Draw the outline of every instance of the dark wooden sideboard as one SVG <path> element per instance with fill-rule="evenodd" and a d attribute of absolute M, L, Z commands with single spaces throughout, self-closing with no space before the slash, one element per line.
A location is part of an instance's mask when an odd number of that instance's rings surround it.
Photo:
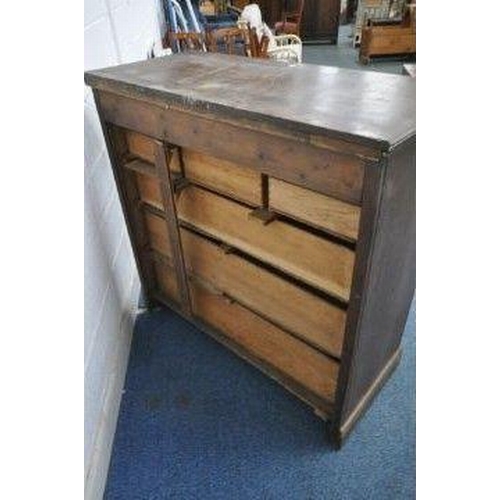
<path fill-rule="evenodd" d="M 92 86 L 144 290 L 149 300 L 170 307 L 287 388 L 328 421 L 335 446 L 339 446 L 397 364 L 401 353 L 400 341 L 415 287 L 415 80 L 403 76 L 310 65 L 285 66 L 270 62 L 217 54 L 179 55 L 85 73 L 85 82 Z"/>
<path fill-rule="evenodd" d="M 304 9 L 301 26 L 301 37 L 303 41 L 310 42 L 324 42 L 337 43 L 340 12 L 340 0 L 305 0 Z M 257 2 L 261 9 L 264 21 L 273 29 L 275 23 L 281 20 L 281 15 L 285 0 L 259 0 Z M 289 5 L 294 5 L 299 0 L 288 0 Z"/>

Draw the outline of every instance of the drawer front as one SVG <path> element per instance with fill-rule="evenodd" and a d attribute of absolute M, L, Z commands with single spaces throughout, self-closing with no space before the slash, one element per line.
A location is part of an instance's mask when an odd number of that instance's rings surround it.
<path fill-rule="evenodd" d="M 177 211 L 179 219 L 198 228 L 202 231 L 245 252 L 254 257 L 279 269 L 284 272 L 344 301 L 349 300 L 354 260 L 354 252 L 350 249 L 278 220 L 266 225 L 254 217 L 250 217 L 248 208 L 204 190 L 190 185 L 180 193 L 177 199 Z"/>
<path fill-rule="evenodd" d="M 280 329 L 237 303 L 233 302 L 222 296 L 209 291 L 192 280 L 189 287 L 195 316 L 218 330 L 256 357 L 264 361 L 323 399 L 329 401 L 333 400 L 338 372 L 338 363 L 330 358 Z"/>
<path fill-rule="evenodd" d="M 190 231 L 181 229 L 182 244 L 187 268 L 190 274 L 200 278 L 245 306 L 332 355 L 340 357 L 345 326 L 346 314 L 344 310 L 255 264 L 234 253 L 229 253 L 214 243 Z M 296 303 L 299 307 L 289 307 Z"/>
<path fill-rule="evenodd" d="M 364 171 L 364 162 L 357 156 L 335 152 L 308 142 L 304 139 L 292 138 L 267 133 L 256 129 L 246 128 L 230 123 L 140 101 L 101 91 L 99 95 L 104 119 L 111 123 L 175 145 L 194 150 L 239 164 L 253 170 L 347 201 L 360 204 L 361 200 Z"/>
<path fill-rule="evenodd" d="M 290 216 L 315 227 L 333 234 L 353 241 L 357 240 L 359 229 L 360 211 L 359 207 L 291 184 L 280 180 L 271 178 L 269 182 L 269 205 L 271 210 Z"/>

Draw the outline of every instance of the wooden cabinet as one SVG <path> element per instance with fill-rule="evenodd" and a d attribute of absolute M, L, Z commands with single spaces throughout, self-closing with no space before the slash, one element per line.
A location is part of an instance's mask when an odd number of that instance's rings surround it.
<path fill-rule="evenodd" d="M 359 56 L 360 62 L 367 64 L 372 56 L 382 56 L 393 55 L 416 54 L 416 6 L 413 4 L 407 6 L 401 22 L 385 21 L 372 21 L 363 27 Z"/>
<path fill-rule="evenodd" d="M 340 0 L 305 0 L 301 34 L 304 41 L 326 41 L 337 44 L 340 15 Z"/>
<path fill-rule="evenodd" d="M 340 0 L 305 0 L 301 26 L 301 38 L 305 41 L 315 41 L 337 43 L 340 12 Z M 270 28 L 273 28 L 275 23 L 281 20 L 281 14 L 286 0 L 260 0 L 257 2 L 261 9 L 264 21 L 268 24 Z M 293 0 L 289 0 L 291 6 Z"/>
<path fill-rule="evenodd" d="M 340 445 L 399 360 L 401 336 L 414 291 L 415 213 L 415 81 L 406 77 L 306 65 L 288 67 L 268 62 L 214 54 L 169 57 L 86 73 L 86 81 L 93 89 L 143 286 L 148 298 L 173 309 L 283 385 L 328 421 L 335 444 Z"/>

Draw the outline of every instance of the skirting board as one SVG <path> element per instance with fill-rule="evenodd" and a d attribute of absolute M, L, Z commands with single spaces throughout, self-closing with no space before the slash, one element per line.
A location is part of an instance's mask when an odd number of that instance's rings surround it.
<path fill-rule="evenodd" d="M 120 325 L 121 334 L 125 340 L 116 351 L 111 362 L 111 373 L 108 380 L 104 401 L 88 468 L 85 472 L 85 500 L 101 500 L 104 494 L 114 438 L 121 400 L 126 374 L 133 331 L 137 309 L 140 287 L 139 279 L 135 275 L 130 292 L 130 303 L 136 305 L 135 309 L 132 314 L 128 312 L 123 316 Z"/>

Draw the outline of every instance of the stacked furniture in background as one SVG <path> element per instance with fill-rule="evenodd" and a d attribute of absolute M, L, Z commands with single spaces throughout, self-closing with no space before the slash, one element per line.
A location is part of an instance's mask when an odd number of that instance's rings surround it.
<path fill-rule="evenodd" d="M 400 20 L 401 18 L 408 0 L 359 0 L 358 6 L 356 12 L 356 17 L 354 29 L 354 37 L 353 44 L 355 48 L 359 47 L 362 39 L 362 29 L 369 22 L 384 19 L 396 19 Z"/>
<path fill-rule="evenodd" d="M 207 29 L 199 33 L 195 32 L 168 31 L 164 41 L 164 46 L 170 48 L 175 52 L 214 52 L 258 58 L 268 58 L 287 63 L 300 63 L 302 59 L 302 41 L 294 34 L 274 36 L 267 26 L 263 23 L 259 5 L 253 4 L 244 8 L 235 26 Z"/>
<path fill-rule="evenodd" d="M 359 53 L 359 61 L 366 65 L 370 60 L 372 56 L 382 56 L 412 54 L 416 54 L 416 4 L 406 5 L 402 20 L 397 21 L 387 20 L 370 20 L 363 28 L 360 48 Z"/>

